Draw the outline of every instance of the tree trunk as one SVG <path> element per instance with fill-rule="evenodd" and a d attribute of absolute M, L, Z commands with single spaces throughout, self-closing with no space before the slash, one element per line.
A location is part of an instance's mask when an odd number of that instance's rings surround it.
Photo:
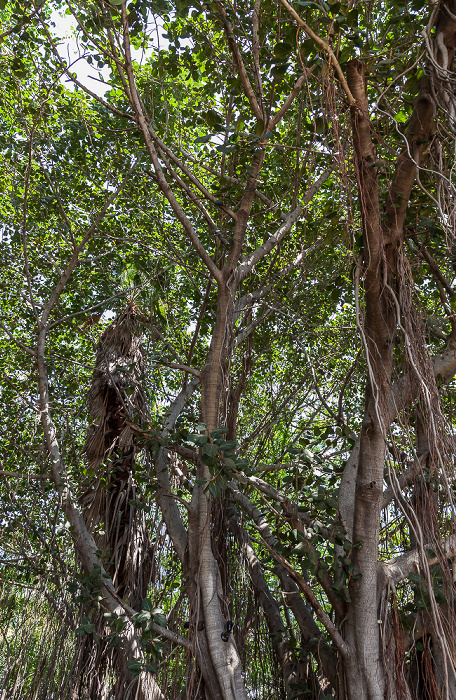
<path fill-rule="evenodd" d="M 364 288 L 365 318 L 361 331 L 367 358 L 368 370 L 364 418 L 360 438 L 358 459 L 353 461 L 356 473 L 353 516 L 353 558 L 355 577 L 350 586 L 352 600 L 346 624 L 346 637 L 357 661 L 346 668 L 349 696 L 369 700 L 380 700 L 386 696 L 396 698 L 396 690 L 387 683 L 388 660 L 382 657 L 378 604 L 377 569 L 383 486 L 384 461 L 390 422 L 389 408 L 394 346 L 397 324 L 405 328 L 406 353 L 412 352 L 416 333 L 420 333 L 419 324 L 413 321 L 413 305 L 408 287 L 408 265 L 403 248 L 403 225 L 417 166 L 433 132 L 433 111 L 430 78 L 423 79 L 407 132 L 408 144 L 398 159 L 395 174 L 385 206 L 384 226 L 381 225 L 378 189 L 376 155 L 371 135 L 364 65 L 358 59 L 348 63 L 347 82 L 356 102 L 356 107 L 352 107 L 352 125 L 358 190 L 363 220 L 363 267 L 361 275 Z M 445 5 L 454 10 L 454 2 L 443 3 L 436 20 L 435 60 L 448 69 L 453 60 L 456 35 L 456 23 L 445 10 Z M 349 504 L 345 509 L 350 532 L 351 509 Z M 418 364 L 411 355 L 411 373 Z M 347 500 L 345 495 L 341 503 L 344 507 Z M 423 381 L 424 373 L 416 379 Z M 348 494 L 351 490 L 343 483 Z"/>

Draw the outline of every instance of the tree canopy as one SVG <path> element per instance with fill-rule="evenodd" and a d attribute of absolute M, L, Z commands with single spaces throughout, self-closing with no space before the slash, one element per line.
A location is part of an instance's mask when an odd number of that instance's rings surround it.
<path fill-rule="evenodd" d="M 11 699 L 226 700 L 281 698 L 288 700 L 456 700 L 454 403 L 456 399 L 456 314 L 455 93 L 456 1 L 266 0 L 0 0 L 1 303 L 0 626 L 0 696 Z"/>

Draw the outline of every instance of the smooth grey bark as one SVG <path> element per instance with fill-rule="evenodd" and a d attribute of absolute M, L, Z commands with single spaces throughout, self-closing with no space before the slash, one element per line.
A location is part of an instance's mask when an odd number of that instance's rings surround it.
<path fill-rule="evenodd" d="M 339 486 L 338 505 L 342 523 L 347 533 L 347 538 L 353 542 L 353 522 L 355 495 L 360 449 L 360 436 L 358 436 L 346 464 L 341 478 L 341 482 Z"/>
<path fill-rule="evenodd" d="M 271 636 L 272 643 L 278 659 L 282 674 L 287 698 L 296 697 L 292 684 L 300 681 L 299 665 L 295 659 L 295 653 L 289 644 L 289 633 L 283 621 L 278 604 L 273 596 L 267 583 L 259 560 L 254 551 L 250 539 L 237 520 L 231 518 L 229 524 L 230 528 L 234 534 L 240 546 L 241 553 L 247 563 L 248 571 L 259 602 L 264 611 Z"/>
<path fill-rule="evenodd" d="M 283 567 L 278 564 L 273 568 L 281 583 L 286 596 L 286 600 L 297 622 L 303 638 L 309 649 L 316 660 L 323 673 L 334 689 L 338 688 L 339 683 L 337 671 L 337 658 L 336 654 L 329 644 L 323 639 L 321 631 L 316 622 L 310 609 L 306 604 L 301 595 L 297 587 Z"/>
<path fill-rule="evenodd" d="M 155 467 L 157 479 L 160 487 L 157 491 L 157 501 L 162 513 L 168 532 L 180 561 L 184 562 L 185 554 L 188 544 L 188 534 L 183 522 L 176 502 L 172 495 L 172 491 L 169 478 L 168 457 L 168 450 L 160 446 L 155 459 Z M 199 378 L 193 378 L 181 391 L 174 400 L 168 410 L 166 415 L 162 437 L 167 437 L 174 426 L 178 417 L 200 382 Z"/>

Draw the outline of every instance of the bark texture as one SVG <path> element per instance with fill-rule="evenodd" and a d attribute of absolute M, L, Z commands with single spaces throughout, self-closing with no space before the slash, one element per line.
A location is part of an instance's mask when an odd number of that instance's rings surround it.
<path fill-rule="evenodd" d="M 356 662 L 344 665 L 349 697 L 378 700 L 397 697 L 395 683 L 391 683 L 391 675 L 381 642 L 378 579 L 376 574 L 379 551 L 379 531 L 383 492 L 384 463 L 389 431 L 393 416 L 390 408 L 393 365 L 393 349 L 398 325 L 403 330 L 406 350 L 410 359 L 410 383 L 418 393 L 422 385 L 429 386 L 432 393 L 433 374 L 428 357 L 413 357 L 413 346 L 417 339 L 419 347 L 424 347 L 419 324 L 416 320 L 408 282 L 409 270 L 403 243 L 403 228 L 411 191 L 425 151 L 434 133 L 435 104 L 431 96 L 437 85 L 436 66 L 443 66 L 448 70 L 452 66 L 456 36 L 453 1 L 441 3 L 436 19 L 433 52 L 420 88 L 406 135 L 406 146 L 397 160 L 395 174 L 383 208 L 379 200 L 377 161 L 369 113 L 365 67 L 359 60 L 349 61 L 346 80 L 357 104 L 351 108 L 355 165 L 363 224 L 363 253 L 359 275 L 364 313 L 360 327 L 368 365 L 368 379 L 365 398 L 365 413 L 359 441 L 347 466 L 347 474 L 342 481 L 340 499 L 342 514 L 354 546 L 352 557 L 358 579 L 351 584 L 352 605 L 348 609 L 346 636 Z M 430 367 L 424 371 L 417 370 L 418 366 Z"/>

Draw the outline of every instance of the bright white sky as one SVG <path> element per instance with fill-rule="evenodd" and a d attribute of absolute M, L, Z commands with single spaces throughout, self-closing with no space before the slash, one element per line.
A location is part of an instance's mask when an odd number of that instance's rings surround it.
<path fill-rule="evenodd" d="M 62 15 L 55 11 L 51 16 L 51 20 L 55 23 L 55 31 L 58 36 L 62 37 L 62 41 L 59 47 L 59 52 L 61 57 L 67 64 L 71 63 L 71 70 L 76 73 L 79 81 L 97 95 L 103 96 L 109 88 L 109 86 L 99 81 L 101 72 L 103 80 L 108 81 L 110 72 L 107 66 L 100 70 L 96 67 L 90 65 L 85 59 L 80 57 L 84 54 L 78 44 L 76 37 L 76 29 L 77 23 L 72 15 Z M 131 47 L 132 56 L 140 63 L 147 55 L 147 51 L 137 50 Z M 68 89 L 72 89 L 72 82 L 64 75 L 62 81 Z M 160 41 L 161 48 L 163 48 L 169 43 L 165 38 L 161 38 Z"/>
<path fill-rule="evenodd" d="M 99 77 L 98 72 L 102 73 L 103 79 L 107 80 L 109 75 L 109 69 L 104 67 L 101 71 L 89 65 L 86 60 L 80 57 L 82 53 L 79 49 L 75 34 L 76 23 L 72 15 L 61 15 L 56 11 L 50 16 L 55 25 L 55 31 L 58 36 L 62 37 L 62 41 L 59 47 L 59 53 L 61 57 L 68 64 L 70 61 L 72 71 L 76 72 L 78 80 L 86 86 L 93 92 L 101 96 L 109 89 L 109 86 L 103 84 L 97 80 Z M 68 89 L 72 89 L 72 83 L 66 76 L 62 76 L 62 81 Z"/>

